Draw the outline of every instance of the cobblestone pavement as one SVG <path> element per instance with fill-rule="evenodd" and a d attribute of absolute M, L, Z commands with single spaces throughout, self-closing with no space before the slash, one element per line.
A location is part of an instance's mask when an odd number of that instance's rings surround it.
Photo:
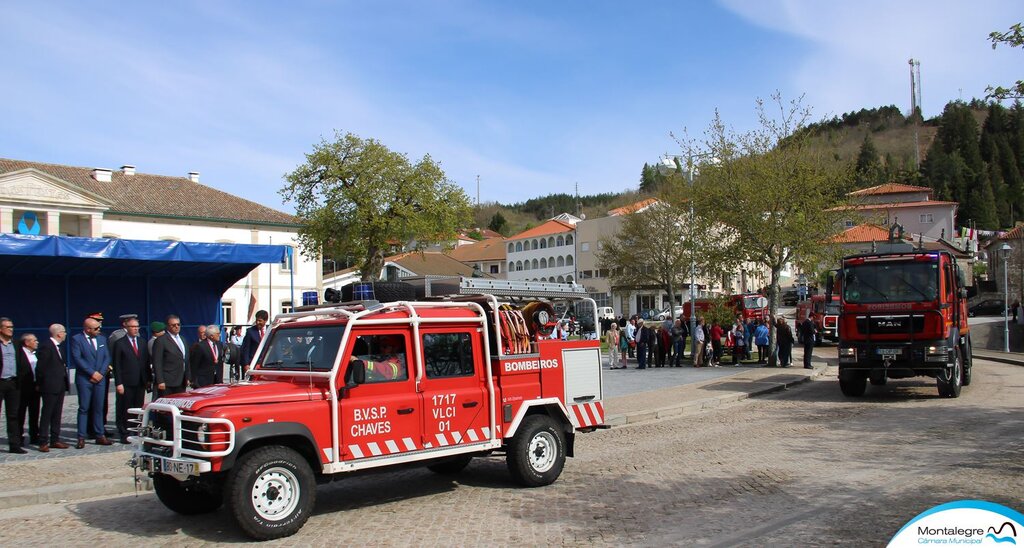
<path fill-rule="evenodd" d="M 455 479 L 415 469 L 345 479 L 319 489 L 316 512 L 299 534 L 276 543 L 284 545 L 685 545 L 882 546 L 905 522 L 932 505 L 963 498 L 985 499 L 1024 510 L 1024 399 L 1024 367 L 978 360 L 973 383 L 958 400 L 938 399 L 933 381 L 905 380 L 871 388 L 862 400 L 841 397 L 833 368 L 819 379 L 787 391 L 675 419 L 651 421 L 578 437 L 576 458 L 569 460 L 559 481 L 545 488 L 525 489 L 512 485 L 502 459 L 479 459 Z M 103 545 L 200 545 L 245 542 L 226 510 L 198 517 L 181 517 L 162 507 L 152 494 L 64 504 L 40 505 L 0 511 L 0 535 L 28 544 Z"/>

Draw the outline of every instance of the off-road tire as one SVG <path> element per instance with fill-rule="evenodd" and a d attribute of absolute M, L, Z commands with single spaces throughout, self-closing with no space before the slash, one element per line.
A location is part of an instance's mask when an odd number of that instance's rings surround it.
<path fill-rule="evenodd" d="M 959 348 L 954 348 L 954 365 L 951 372 L 947 373 L 952 377 L 945 381 L 942 375 L 936 377 L 937 388 L 938 392 L 941 397 L 955 398 L 959 397 L 963 385 L 964 371 L 963 364 Z"/>
<path fill-rule="evenodd" d="M 472 455 L 458 455 L 432 464 L 427 467 L 430 471 L 443 475 L 454 475 L 463 471 L 469 464 L 472 460 Z"/>
<path fill-rule="evenodd" d="M 223 503 L 222 483 L 217 480 L 201 480 L 188 483 L 182 482 L 169 475 L 161 474 L 154 474 L 153 479 L 153 484 L 157 497 L 168 509 L 183 515 L 196 515 L 212 512 L 220 508 Z"/>
<path fill-rule="evenodd" d="M 555 420 L 546 415 L 530 415 L 524 419 L 515 435 L 509 444 L 507 452 L 507 466 L 512 477 L 516 482 L 528 487 L 537 487 L 551 484 L 558 478 L 564 466 L 566 455 L 565 435 Z"/>
<path fill-rule="evenodd" d="M 845 375 L 840 373 L 839 381 L 842 394 L 848 397 L 860 397 L 865 393 L 867 384 L 867 377 L 863 375 Z"/>
<path fill-rule="evenodd" d="M 375 300 L 383 303 L 397 301 L 408 301 L 417 299 L 416 289 L 413 285 L 403 282 L 380 282 L 372 282 Z M 352 284 L 342 287 L 341 292 L 342 301 L 351 301 L 353 298 L 353 285 Z"/>
<path fill-rule="evenodd" d="M 966 349 L 962 357 L 963 369 L 962 386 L 970 386 L 973 368 L 973 355 L 969 338 L 965 346 Z"/>
<path fill-rule="evenodd" d="M 226 501 L 241 529 L 250 537 L 257 540 L 267 540 L 290 536 L 299 530 L 309 518 L 314 507 L 316 498 L 316 483 L 314 475 L 307 461 L 295 450 L 281 446 L 266 446 L 254 450 L 241 456 L 230 472 L 226 488 Z"/>

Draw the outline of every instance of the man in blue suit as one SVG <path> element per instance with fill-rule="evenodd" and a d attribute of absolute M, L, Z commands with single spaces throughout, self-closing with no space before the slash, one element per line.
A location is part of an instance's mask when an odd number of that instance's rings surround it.
<path fill-rule="evenodd" d="M 74 335 L 71 340 L 70 351 L 76 371 L 75 382 L 79 400 L 79 408 L 77 417 L 78 449 L 84 448 L 87 434 L 92 433 L 96 438 L 96 444 L 105 446 L 113 444 L 106 438 L 103 416 L 103 404 L 107 389 L 107 371 L 111 360 L 106 338 L 100 332 L 101 323 L 90 317 L 83 322 L 83 332 Z"/>

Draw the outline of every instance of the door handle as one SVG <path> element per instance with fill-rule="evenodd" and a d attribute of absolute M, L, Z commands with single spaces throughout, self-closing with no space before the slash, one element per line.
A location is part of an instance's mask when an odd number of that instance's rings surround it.
<path fill-rule="evenodd" d="M 398 415 L 404 415 L 413 413 L 414 409 L 414 408 L 410 407 L 408 408 L 402 408 L 397 410 Z"/>
<path fill-rule="evenodd" d="M 590 396 L 583 396 L 575 397 L 574 400 L 576 402 L 581 402 L 593 400 L 597 397 L 593 395 L 588 395 Z"/>
<path fill-rule="evenodd" d="M 465 402 L 461 404 L 465 408 L 471 408 L 477 406 L 479 402 L 475 401 L 468 401 L 470 402 Z"/>

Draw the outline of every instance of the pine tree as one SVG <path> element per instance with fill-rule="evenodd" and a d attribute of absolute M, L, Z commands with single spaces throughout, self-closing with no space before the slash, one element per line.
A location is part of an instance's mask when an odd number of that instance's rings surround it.
<path fill-rule="evenodd" d="M 874 145 L 870 132 L 867 132 L 863 141 L 855 165 L 855 185 L 859 188 L 864 188 L 874 186 L 884 182 L 885 172 L 881 163 L 878 152 Z"/>
<path fill-rule="evenodd" d="M 987 175 L 982 175 L 980 184 L 972 188 L 970 192 L 970 199 L 969 204 L 971 208 L 971 219 L 975 222 L 977 227 L 981 229 L 988 229 L 993 230 L 999 228 L 999 223 L 995 198 L 992 186 Z"/>
<path fill-rule="evenodd" d="M 488 226 L 489 229 L 499 233 L 503 235 L 507 235 L 506 231 L 508 228 L 507 221 L 500 211 L 497 211 L 492 217 Z"/>

